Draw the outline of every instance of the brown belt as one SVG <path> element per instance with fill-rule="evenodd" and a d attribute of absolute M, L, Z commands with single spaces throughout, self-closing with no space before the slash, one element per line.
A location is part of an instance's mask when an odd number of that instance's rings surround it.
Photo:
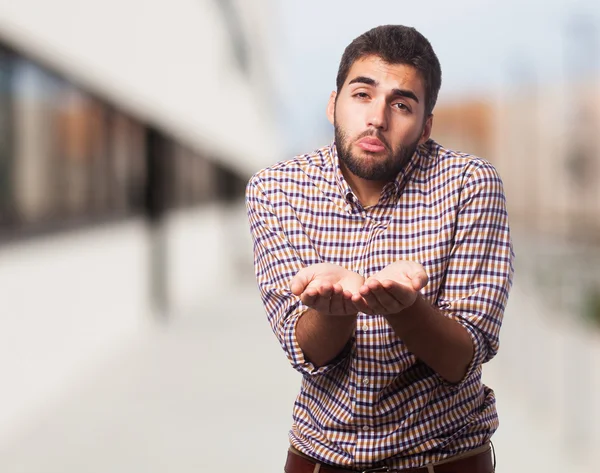
<path fill-rule="evenodd" d="M 455 460 L 446 461 L 426 467 L 403 469 L 399 470 L 383 466 L 367 468 L 362 470 L 351 470 L 339 467 L 335 467 L 320 463 L 301 454 L 295 453 L 291 450 L 288 453 L 285 469 L 285 473 L 379 473 L 392 472 L 405 473 L 494 473 L 494 464 L 490 448 L 482 452 L 477 453 L 471 456 L 461 456 Z"/>

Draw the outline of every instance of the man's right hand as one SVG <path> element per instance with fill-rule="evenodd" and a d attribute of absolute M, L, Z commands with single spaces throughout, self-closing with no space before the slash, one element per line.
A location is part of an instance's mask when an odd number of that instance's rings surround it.
<path fill-rule="evenodd" d="M 319 263 L 302 269 L 291 279 L 291 292 L 299 297 L 305 305 L 326 316 L 345 316 L 356 315 L 358 310 L 352 302 L 352 295 L 357 292 L 364 282 L 364 278 L 358 274 L 340 266 L 328 263 Z"/>

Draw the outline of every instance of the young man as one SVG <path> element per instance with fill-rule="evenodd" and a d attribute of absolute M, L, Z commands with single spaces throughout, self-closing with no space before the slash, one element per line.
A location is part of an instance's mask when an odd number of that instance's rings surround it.
<path fill-rule="evenodd" d="M 345 50 L 337 74 L 337 92 L 332 92 L 326 111 L 335 128 L 335 141 L 329 146 L 260 171 L 248 183 L 246 200 L 254 247 L 257 280 L 270 323 L 293 367 L 303 374 L 302 387 L 295 403 L 286 473 L 364 471 L 491 473 L 494 468 L 489 440 L 498 426 L 494 393 L 481 382 L 482 364 L 496 355 L 502 317 L 511 284 L 513 256 L 501 179 L 492 165 L 481 158 L 448 150 L 430 139 L 434 108 L 441 83 L 440 63 L 426 38 L 414 29 L 402 26 L 381 26 L 356 38 Z"/>

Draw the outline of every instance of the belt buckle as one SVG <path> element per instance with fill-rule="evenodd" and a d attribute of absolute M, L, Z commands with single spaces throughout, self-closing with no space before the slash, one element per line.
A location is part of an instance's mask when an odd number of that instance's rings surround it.
<path fill-rule="evenodd" d="M 385 472 L 390 472 L 390 468 L 386 466 L 381 466 L 383 467 L 372 468 L 366 469 L 361 472 L 362 473 L 375 473 L 382 472 L 387 473 Z"/>

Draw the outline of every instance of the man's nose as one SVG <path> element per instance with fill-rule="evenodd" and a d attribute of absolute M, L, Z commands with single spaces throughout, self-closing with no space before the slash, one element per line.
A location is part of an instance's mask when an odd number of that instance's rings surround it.
<path fill-rule="evenodd" d="M 372 101 L 369 108 L 369 112 L 367 120 L 367 126 L 372 127 L 379 129 L 385 130 L 387 127 L 387 107 L 385 101 Z"/>

